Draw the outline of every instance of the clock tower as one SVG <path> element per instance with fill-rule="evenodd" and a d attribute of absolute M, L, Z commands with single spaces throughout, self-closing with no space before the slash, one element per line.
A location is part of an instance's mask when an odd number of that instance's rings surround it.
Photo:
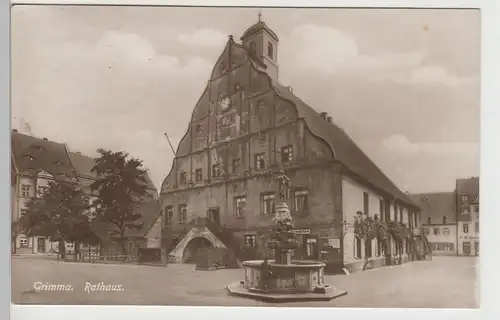
<path fill-rule="evenodd" d="M 267 66 L 266 70 L 271 78 L 277 81 L 279 69 L 278 64 L 278 50 L 279 40 L 275 32 L 268 27 L 261 19 L 261 13 L 258 14 L 258 22 L 250 27 L 244 32 L 242 37 L 240 38 L 242 42 L 256 58 L 258 58 Z"/>

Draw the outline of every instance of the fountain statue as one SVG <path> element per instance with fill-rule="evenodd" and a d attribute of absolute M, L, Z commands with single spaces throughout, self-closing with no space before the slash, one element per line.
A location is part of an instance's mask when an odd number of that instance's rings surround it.
<path fill-rule="evenodd" d="M 324 271 L 325 263 L 321 261 L 305 260 L 292 260 L 293 251 L 299 247 L 293 227 L 291 214 L 287 202 L 291 180 L 281 171 L 274 177 L 278 182 L 279 193 L 281 202 L 276 206 L 275 215 L 268 239 L 267 248 L 274 250 L 274 260 L 268 260 L 267 256 L 262 260 L 245 261 L 242 263 L 245 273 L 245 280 L 231 284 L 226 287 L 230 294 L 250 298 L 273 302 L 328 300 L 347 294 L 347 292 L 324 283 Z"/>

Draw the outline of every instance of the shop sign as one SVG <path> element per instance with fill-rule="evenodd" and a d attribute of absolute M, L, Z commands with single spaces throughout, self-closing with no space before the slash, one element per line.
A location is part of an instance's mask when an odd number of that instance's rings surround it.
<path fill-rule="evenodd" d="M 329 238 L 328 241 L 328 245 L 333 248 L 337 248 L 336 249 L 340 248 L 340 239 L 336 238 Z"/>
<path fill-rule="evenodd" d="M 309 229 L 292 229 L 291 232 L 296 234 L 299 235 L 306 235 L 311 233 L 311 230 Z"/>
<path fill-rule="evenodd" d="M 460 236 L 460 240 L 479 240 L 479 236 Z"/>

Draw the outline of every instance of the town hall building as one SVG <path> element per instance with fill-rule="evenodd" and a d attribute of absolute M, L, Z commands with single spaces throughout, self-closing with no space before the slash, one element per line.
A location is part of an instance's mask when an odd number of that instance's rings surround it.
<path fill-rule="evenodd" d="M 282 170 L 290 181 L 290 191 L 286 201 L 291 211 L 296 234 L 299 239 L 299 249 L 294 252 L 294 259 L 321 259 L 331 266 L 360 268 L 365 254 L 364 244 L 354 238 L 354 218 L 358 211 L 386 220 L 397 220 L 418 231 L 420 209 L 394 184 L 335 122 L 326 112 L 318 113 L 293 93 L 293 89 L 279 82 L 279 37 L 259 17 L 259 21 L 244 32 L 240 44 L 231 35 L 222 53 L 216 62 L 205 89 L 195 106 L 185 135 L 179 143 L 171 170 L 161 186 L 160 200 L 163 213 L 165 244 L 172 260 L 185 261 L 203 246 L 225 247 L 231 250 L 250 248 L 262 253 L 266 251 L 267 235 L 272 225 L 276 206 L 280 201 L 276 176 Z M 370 251 L 375 264 L 386 264 L 375 241 Z"/>

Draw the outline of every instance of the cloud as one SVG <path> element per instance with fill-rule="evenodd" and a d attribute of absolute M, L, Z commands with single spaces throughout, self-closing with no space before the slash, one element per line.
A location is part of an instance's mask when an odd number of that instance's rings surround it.
<path fill-rule="evenodd" d="M 448 142 L 438 143 L 412 143 L 406 136 L 399 134 L 395 134 L 383 140 L 381 144 L 382 144 L 383 149 L 389 152 L 393 155 L 396 155 L 402 157 L 407 157 L 420 155 L 421 156 L 447 156 L 454 155 L 458 156 L 462 154 L 479 154 L 479 143 L 452 143 Z"/>
<path fill-rule="evenodd" d="M 309 24 L 304 24 L 293 29 L 289 37 L 286 37 L 282 40 L 284 47 L 281 51 L 287 60 L 293 61 L 295 66 L 298 66 L 310 71 L 328 75 L 335 74 L 349 75 L 353 73 L 372 72 L 377 73 L 383 71 L 413 67 L 419 65 L 426 56 L 426 52 L 397 52 L 388 54 L 368 55 L 361 53 L 355 39 L 350 35 L 332 27 Z"/>
<path fill-rule="evenodd" d="M 419 66 L 405 73 L 402 72 L 393 74 L 389 73 L 371 78 L 370 80 L 375 82 L 392 81 L 399 83 L 413 84 L 434 85 L 444 85 L 453 88 L 473 84 L 478 82 L 478 77 L 460 77 L 450 74 L 448 70 L 442 66 L 436 65 L 430 65 L 428 66 Z"/>
<path fill-rule="evenodd" d="M 179 35 L 176 40 L 184 44 L 189 46 L 200 47 L 207 47 L 222 46 L 227 40 L 227 35 L 226 35 L 220 31 L 214 29 L 206 28 L 202 28 L 204 29 L 199 29 L 191 33 L 183 34 Z"/>

